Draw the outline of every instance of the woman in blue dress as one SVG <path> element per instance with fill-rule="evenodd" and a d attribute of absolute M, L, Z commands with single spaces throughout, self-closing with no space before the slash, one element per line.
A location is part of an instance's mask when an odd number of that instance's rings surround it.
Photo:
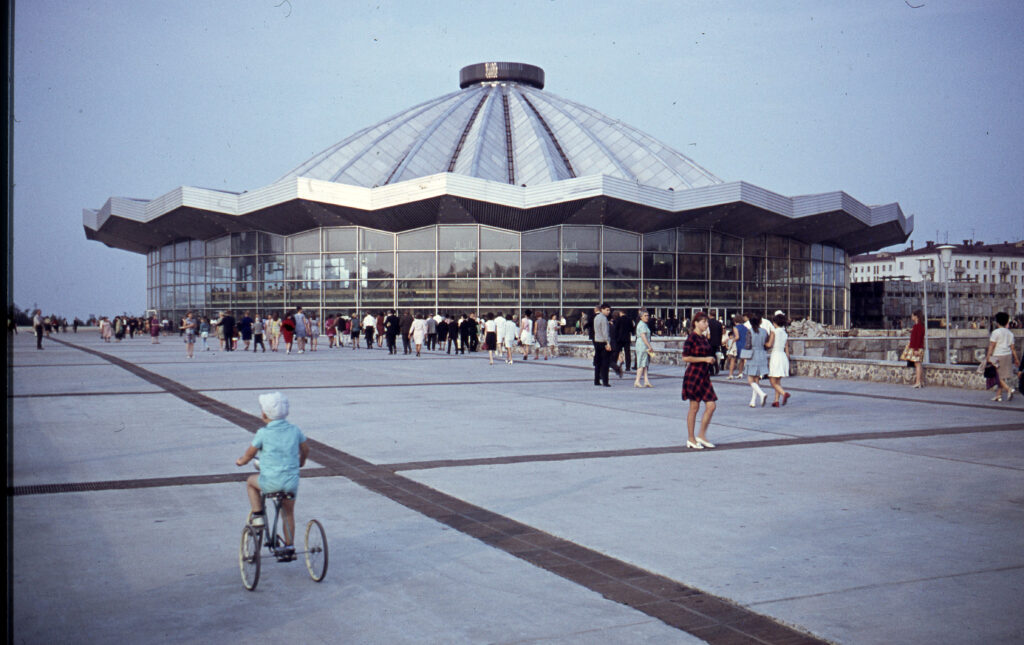
<path fill-rule="evenodd" d="M 769 373 L 769 362 L 768 353 L 765 346 L 770 338 L 768 332 L 761 328 L 762 316 L 757 313 L 750 313 L 748 319 L 751 328 L 748 332 L 752 351 L 751 356 L 745 361 L 744 372 L 753 391 L 749 407 L 756 407 L 756 402 L 764 406 L 767 396 L 759 384 L 761 377 Z"/>
<path fill-rule="evenodd" d="M 637 388 L 643 387 L 648 388 L 654 387 L 650 384 L 648 377 L 648 370 L 650 359 L 654 352 L 653 348 L 650 342 L 651 332 L 649 325 L 650 315 L 646 310 L 640 311 L 640 320 L 637 325 L 636 330 L 636 339 L 634 351 L 637 363 L 637 369 L 634 387 Z"/>

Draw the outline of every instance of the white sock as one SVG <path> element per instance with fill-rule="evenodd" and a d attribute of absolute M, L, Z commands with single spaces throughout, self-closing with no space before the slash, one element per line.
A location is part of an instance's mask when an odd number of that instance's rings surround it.
<path fill-rule="evenodd" d="M 760 397 L 764 397 L 765 393 L 764 392 L 758 383 L 755 382 L 750 384 L 753 391 Z"/>

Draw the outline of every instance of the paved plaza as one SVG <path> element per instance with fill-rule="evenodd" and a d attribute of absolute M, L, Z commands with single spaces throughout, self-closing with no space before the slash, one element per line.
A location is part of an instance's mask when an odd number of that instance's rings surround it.
<path fill-rule="evenodd" d="M 633 389 L 630 377 L 594 388 L 589 362 L 568 358 L 489 365 L 485 354 L 455 356 L 429 351 L 421 358 L 345 348 L 298 355 L 202 352 L 189 361 L 177 336 L 104 343 L 92 331 L 57 335 L 37 351 L 30 333 L 9 337 L 8 507 L 14 643 L 248 643 L 265 641 L 344 643 L 1007 643 L 1024 641 L 1024 399 L 994 404 L 990 393 L 797 378 L 784 382 L 793 395 L 787 407 L 749 409 L 749 387 L 716 377 L 719 406 L 709 433 L 716 450 L 686 451 L 679 367 L 653 366 L 653 389 Z M 258 589 L 247 593 L 239 576 L 238 545 L 248 506 L 242 482 L 253 470 L 234 466 L 259 425 L 257 395 L 275 389 L 288 394 L 292 420 L 313 445 L 296 506 L 298 524 L 316 516 L 326 528 L 331 562 L 324 582 L 312 583 L 303 564 L 265 561 Z"/>

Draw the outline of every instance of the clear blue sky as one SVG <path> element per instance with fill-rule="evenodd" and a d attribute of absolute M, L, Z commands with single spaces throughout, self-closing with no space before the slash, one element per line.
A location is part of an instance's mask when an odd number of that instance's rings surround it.
<path fill-rule="evenodd" d="M 145 306 L 145 257 L 85 240 L 81 209 L 101 207 L 111 195 L 152 199 L 182 185 L 243 191 L 263 187 L 329 145 L 414 104 L 457 89 L 460 67 L 491 59 L 539 64 L 547 73 L 547 90 L 621 119 L 682 151 L 726 181 L 744 180 L 787 196 L 841 190 L 868 204 L 899 202 L 906 215 L 915 214 L 914 241 L 974 238 L 989 242 L 1024 239 L 1024 73 L 1024 3 L 1017 1 L 900 0 L 731 2 L 591 2 L 555 0 L 488 2 L 340 2 L 324 0 L 94 1 L 21 0 L 17 6 L 15 27 L 14 228 L 14 302 L 72 316 L 142 311 Z"/>

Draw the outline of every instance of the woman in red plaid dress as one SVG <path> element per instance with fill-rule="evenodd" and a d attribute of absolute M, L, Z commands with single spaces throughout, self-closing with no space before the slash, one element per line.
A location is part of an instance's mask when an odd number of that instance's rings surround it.
<path fill-rule="evenodd" d="M 710 366 L 716 360 L 714 352 L 705 336 L 709 324 L 707 316 L 704 312 L 697 312 L 693 317 L 691 328 L 683 347 L 683 359 L 687 364 L 683 382 L 682 399 L 689 401 L 689 410 L 687 416 L 687 428 L 688 432 L 687 447 L 692 449 L 715 448 L 713 444 L 706 439 L 706 433 L 716 407 L 717 398 L 710 379 Z M 705 401 L 705 410 L 701 423 L 699 435 L 695 435 L 695 424 L 701 401 Z"/>

